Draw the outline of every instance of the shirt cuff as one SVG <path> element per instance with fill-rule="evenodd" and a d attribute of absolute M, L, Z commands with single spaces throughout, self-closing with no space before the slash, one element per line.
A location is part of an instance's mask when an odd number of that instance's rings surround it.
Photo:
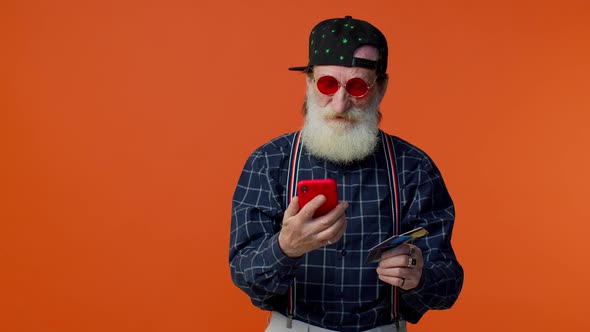
<path fill-rule="evenodd" d="M 431 280 L 432 278 L 430 269 L 424 267 L 422 275 L 417 287 L 409 290 L 402 290 L 401 295 L 405 302 L 418 311 L 422 311 L 418 308 L 422 307 L 421 297 L 427 289 L 427 288 L 432 282 Z"/>
<path fill-rule="evenodd" d="M 280 270 L 284 274 L 295 274 L 296 269 L 301 265 L 303 255 L 302 257 L 293 258 L 286 256 L 280 247 L 278 239 L 279 234 L 278 233 L 273 236 L 271 246 L 271 252 L 273 259 L 276 263 Z"/>

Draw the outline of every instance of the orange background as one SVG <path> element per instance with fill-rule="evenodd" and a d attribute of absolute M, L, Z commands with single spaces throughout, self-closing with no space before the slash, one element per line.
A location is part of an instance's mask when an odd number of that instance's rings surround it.
<path fill-rule="evenodd" d="M 390 41 L 390 86 L 383 105 L 383 128 L 418 145 L 430 154 L 442 171 L 458 211 L 453 243 L 465 271 L 464 289 L 456 305 L 449 311 L 429 312 L 411 331 L 590 331 L 588 255 L 589 208 L 590 10 L 589 1 L 317 1 L 194 1 L 170 0 L 134 1 L 1 1 L 0 10 L 0 331 L 262 331 L 266 314 L 251 306 L 248 298 L 231 283 L 227 261 L 231 197 L 243 163 L 251 151 L 271 138 L 300 128 L 305 79 L 285 68 L 306 63 L 308 32 L 320 20 L 349 14 L 375 23 Z"/>

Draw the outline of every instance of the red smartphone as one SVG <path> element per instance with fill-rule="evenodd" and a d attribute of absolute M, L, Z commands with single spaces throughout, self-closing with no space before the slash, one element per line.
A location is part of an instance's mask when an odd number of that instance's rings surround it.
<path fill-rule="evenodd" d="M 299 199 L 299 206 L 302 208 L 317 195 L 321 194 L 326 197 L 326 201 L 314 213 L 313 217 L 316 218 L 324 215 L 337 206 L 338 202 L 338 195 L 336 181 L 333 179 L 316 179 L 312 180 L 302 180 L 297 183 L 297 195 Z"/>

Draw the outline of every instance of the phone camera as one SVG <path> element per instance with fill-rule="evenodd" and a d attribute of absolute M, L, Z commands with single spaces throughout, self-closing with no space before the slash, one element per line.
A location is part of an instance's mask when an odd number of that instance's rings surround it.
<path fill-rule="evenodd" d="M 302 186 L 301 189 L 302 193 L 306 193 L 307 191 L 307 186 Z"/>

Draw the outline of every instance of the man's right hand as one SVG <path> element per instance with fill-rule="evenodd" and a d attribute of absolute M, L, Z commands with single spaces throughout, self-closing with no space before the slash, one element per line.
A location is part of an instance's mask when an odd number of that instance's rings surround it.
<path fill-rule="evenodd" d="M 280 247 L 285 255 L 292 258 L 300 257 L 306 253 L 324 246 L 337 242 L 344 234 L 346 226 L 345 212 L 348 206 L 348 202 L 341 202 L 331 211 L 325 215 L 314 219 L 313 214 L 327 199 L 322 195 L 318 195 L 304 206 L 303 208 L 299 208 L 298 198 L 294 197 L 285 212 L 282 227 L 278 239 Z"/>

